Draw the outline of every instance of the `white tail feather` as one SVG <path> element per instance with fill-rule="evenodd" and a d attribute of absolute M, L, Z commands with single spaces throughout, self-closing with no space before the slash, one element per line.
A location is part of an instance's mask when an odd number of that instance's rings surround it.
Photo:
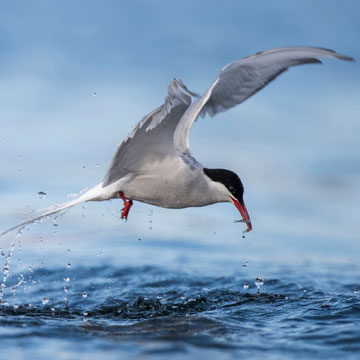
<path fill-rule="evenodd" d="M 58 213 L 63 210 L 67 209 L 76 205 L 87 201 L 96 200 L 99 196 L 99 190 L 101 188 L 100 184 L 90 189 L 86 192 L 77 198 L 68 202 L 52 206 L 43 210 L 46 211 L 40 215 L 23 222 L 12 227 L 6 230 L 0 234 L 0 238 L 1 237 L 10 232 L 17 229 L 25 226 L 29 224 L 33 223 L 38 220 L 43 219 L 51 215 Z"/>

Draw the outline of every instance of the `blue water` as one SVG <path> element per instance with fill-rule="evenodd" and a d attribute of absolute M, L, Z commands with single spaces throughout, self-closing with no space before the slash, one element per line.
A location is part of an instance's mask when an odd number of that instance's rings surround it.
<path fill-rule="evenodd" d="M 247 255 L 252 250 L 249 239 L 238 241 L 238 248 L 232 247 L 233 257 L 227 249 L 226 242 L 219 234 L 218 243 L 204 244 L 197 239 L 178 241 L 172 239 L 160 241 L 155 237 L 142 238 L 106 237 L 96 234 L 79 236 L 75 234 L 49 236 L 45 239 L 31 236 L 31 231 L 23 234 L 15 246 L 0 308 L 0 326 L 1 359 L 79 359 L 83 358 L 100 359 L 196 359 L 206 357 L 210 359 L 358 359 L 360 354 L 360 268 L 353 260 L 343 261 L 317 261 L 282 261 Z M 260 275 L 264 281 L 259 294 L 254 282 Z M 2 267 L 6 261 L 7 250 L 3 248 Z"/>

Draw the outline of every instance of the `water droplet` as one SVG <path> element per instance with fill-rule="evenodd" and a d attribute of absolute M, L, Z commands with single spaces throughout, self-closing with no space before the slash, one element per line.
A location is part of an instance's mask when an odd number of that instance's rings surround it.
<path fill-rule="evenodd" d="M 86 165 L 83 165 L 82 168 L 86 168 Z"/>
<path fill-rule="evenodd" d="M 66 252 L 71 252 L 71 250 L 69 249 L 67 249 Z"/>
<path fill-rule="evenodd" d="M 28 267 L 28 271 L 32 273 L 33 273 L 33 271 L 32 267 Z"/>
<path fill-rule="evenodd" d="M 63 280 L 66 282 L 69 282 L 70 280 L 70 278 L 69 277 L 65 277 Z"/>
<path fill-rule="evenodd" d="M 96 97 L 97 96 L 97 92 L 93 92 L 93 96 Z"/>
<path fill-rule="evenodd" d="M 71 268 L 71 263 L 67 263 L 67 267 L 70 268 Z"/>
<path fill-rule="evenodd" d="M 48 297 L 44 297 L 42 300 L 42 305 L 47 305 L 49 303 L 50 299 Z"/>
<path fill-rule="evenodd" d="M 359 289 L 355 289 L 354 292 L 355 294 L 359 293 Z"/>
<path fill-rule="evenodd" d="M 40 192 L 39 190 L 38 195 L 40 199 L 44 198 L 47 194 L 45 192 L 41 191 Z"/>
<path fill-rule="evenodd" d="M 257 277 L 255 281 L 255 285 L 257 288 L 257 294 L 260 294 L 260 290 L 261 286 L 265 285 L 264 284 L 264 279 L 263 281 L 262 277 Z"/>
<path fill-rule="evenodd" d="M 19 156 L 19 159 L 22 160 L 23 160 L 23 156 Z"/>
<path fill-rule="evenodd" d="M 264 279 L 263 281 L 262 277 L 257 277 L 255 281 L 255 283 L 256 287 L 260 287 L 264 285 Z"/>
<path fill-rule="evenodd" d="M 3 269 L 3 273 L 5 276 L 8 275 L 9 271 L 9 268 L 6 263 Z"/>
<path fill-rule="evenodd" d="M 96 167 L 99 168 L 100 166 L 99 162 L 98 164 L 97 162 Z"/>
<path fill-rule="evenodd" d="M 248 283 L 245 283 L 244 282 L 243 287 L 246 291 L 249 287 L 249 284 Z"/>
<path fill-rule="evenodd" d="M 24 281 L 25 283 L 24 276 L 21 272 L 20 274 L 20 278 L 19 276 L 17 283 L 15 284 L 11 287 L 11 291 L 13 291 L 14 292 L 18 286 L 19 287 Z"/>
<path fill-rule="evenodd" d="M 82 295 L 83 298 L 87 298 L 88 296 L 89 295 L 85 292 L 83 292 Z"/>

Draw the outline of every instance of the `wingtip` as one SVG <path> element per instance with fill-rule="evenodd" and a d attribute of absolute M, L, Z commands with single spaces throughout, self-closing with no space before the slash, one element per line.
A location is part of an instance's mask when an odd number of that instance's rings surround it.
<path fill-rule="evenodd" d="M 336 53 L 336 56 L 338 59 L 348 61 L 355 62 L 356 60 L 352 57 L 347 56 Z"/>
<path fill-rule="evenodd" d="M 335 51 L 331 49 L 326 48 L 318 47 L 318 49 L 327 51 L 332 53 L 333 56 L 338 59 L 346 61 L 350 61 L 354 62 L 356 60 L 352 57 L 340 54 Z"/>
<path fill-rule="evenodd" d="M 168 91 L 171 92 L 172 87 L 179 88 L 180 88 L 182 92 L 191 97 L 199 97 L 199 95 L 189 90 L 179 78 L 174 77 L 168 88 Z"/>

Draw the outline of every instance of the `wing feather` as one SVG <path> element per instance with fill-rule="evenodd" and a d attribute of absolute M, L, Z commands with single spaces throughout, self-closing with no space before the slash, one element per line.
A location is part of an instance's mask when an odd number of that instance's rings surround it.
<path fill-rule="evenodd" d="M 286 47 L 260 52 L 254 55 L 237 60 L 224 67 L 218 76 L 219 80 L 206 104 L 201 111 L 202 116 L 208 114 L 212 116 L 225 111 L 241 103 L 260 90 L 282 73 L 290 67 L 305 64 L 322 63 L 317 57 L 331 58 L 331 57 L 343 60 L 353 60 L 352 58 L 341 55 L 331 50 L 321 48 L 299 47 Z"/>
<path fill-rule="evenodd" d="M 282 73 L 290 67 L 304 64 L 315 63 L 322 63 L 318 58 L 335 58 L 349 61 L 353 61 L 353 58 L 341 55 L 332 50 L 310 47 L 285 47 L 264 51 L 235 61 L 225 66 L 210 87 L 204 94 L 204 95 L 190 106 L 179 123 L 175 133 L 175 146 L 182 153 L 190 154 L 189 145 L 189 137 L 191 126 L 200 114 L 204 116 L 208 114 L 212 116 L 225 111 L 241 103 L 260 90 Z"/>
<path fill-rule="evenodd" d="M 151 164 L 162 161 L 165 157 L 170 156 L 176 153 L 173 140 L 173 134 L 178 123 L 188 107 L 191 103 L 191 97 L 196 95 L 189 91 L 179 79 L 174 79 L 170 84 L 168 88 L 168 94 L 163 105 L 157 108 L 137 123 L 133 130 L 123 141 L 118 147 L 103 181 L 103 187 L 107 186 L 130 173 L 135 175 L 147 168 L 151 168 Z"/>

